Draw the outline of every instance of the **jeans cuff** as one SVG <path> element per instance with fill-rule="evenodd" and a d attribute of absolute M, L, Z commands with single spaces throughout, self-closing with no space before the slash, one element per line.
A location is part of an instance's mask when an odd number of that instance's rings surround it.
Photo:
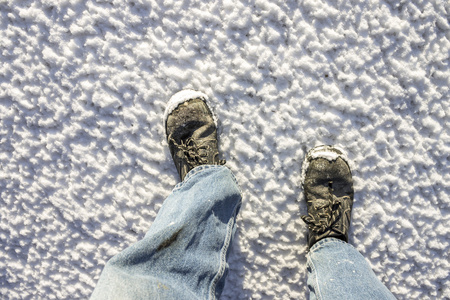
<path fill-rule="evenodd" d="M 348 243 L 339 239 L 331 237 L 327 237 L 327 238 L 322 239 L 315 243 L 310 249 L 310 253 L 315 251 L 319 249 L 328 244 L 335 243 L 337 243 L 348 244 Z"/>
<path fill-rule="evenodd" d="M 222 165 L 201 165 L 194 168 L 188 172 L 183 181 L 179 182 L 174 188 L 174 191 L 177 190 L 182 187 L 185 183 L 193 178 L 195 178 L 195 176 L 208 170 L 214 169 L 218 169 L 227 168 L 226 166 Z"/>
<path fill-rule="evenodd" d="M 201 165 L 199 166 L 198 166 L 189 171 L 187 175 L 185 177 L 183 181 L 189 180 L 188 179 L 196 174 L 201 172 L 205 170 L 217 168 L 222 168 L 226 166 L 220 165 Z"/>

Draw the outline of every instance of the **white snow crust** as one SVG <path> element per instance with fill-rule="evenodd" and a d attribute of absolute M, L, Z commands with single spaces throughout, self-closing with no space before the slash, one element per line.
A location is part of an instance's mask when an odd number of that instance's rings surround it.
<path fill-rule="evenodd" d="M 311 0 L 224 0 L 212 1 L 136 0 L 66 1 L 0 0 L 0 299 L 86 299 L 90 295 L 107 260 L 144 236 L 164 201 L 179 179 L 166 145 L 162 117 L 171 95 L 185 88 L 205 92 L 219 118 L 220 149 L 239 182 L 244 195 L 229 263 L 230 269 L 222 299 L 305 299 L 308 295 L 306 280 L 306 227 L 299 217 L 307 212 L 300 183 L 302 162 L 308 150 L 318 145 L 338 145 L 345 150 L 352 165 L 356 193 L 349 240 L 368 261 L 378 278 L 400 299 L 450 299 L 450 99 L 450 40 L 450 2 L 438 0 L 365 0 L 343 1 Z"/>

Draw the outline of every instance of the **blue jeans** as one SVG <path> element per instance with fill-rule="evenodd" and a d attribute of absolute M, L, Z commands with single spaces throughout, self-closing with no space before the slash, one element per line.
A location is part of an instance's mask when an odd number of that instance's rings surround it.
<path fill-rule="evenodd" d="M 395 299 L 388 289 L 379 281 L 364 258 L 354 247 L 347 243 L 338 239 L 332 238 L 326 238 L 319 241 L 312 246 L 307 256 L 308 285 L 311 300 L 320 299 L 344 299 L 348 300 L 355 299 Z"/>
<path fill-rule="evenodd" d="M 226 166 L 206 165 L 195 168 L 188 173 L 183 182 L 179 183 L 165 201 L 151 227 L 143 239 L 112 258 L 107 263 L 90 299 L 217 299 L 222 292 L 228 267 L 227 260 L 229 249 L 235 230 L 235 219 L 241 203 L 241 193 L 236 181 L 230 170 Z"/>
<path fill-rule="evenodd" d="M 151 227 L 143 239 L 112 258 L 107 263 L 90 299 L 217 299 L 222 292 L 228 267 L 227 262 L 229 247 L 235 231 L 235 218 L 241 205 L 241 194 L 235 178 L 229 169 L 224 166 L 207 165 L 198 167 L 190 171 L 183 182 L 179 183 L 165 201 Z M 335 239 L 326 239 L 314 244 L 308 256 L 309 284 L 312 288 L 311 299 L 330 299 L 337 289 L 343 295 L 341 299 L 351 299 L 345 291 L 370 295 L 388 295 L 384 298 L 376 297 L 376 299 L 391 299 L 386 288 L 378 280 L 360 254 L 350 245 Z M 362 284 L 366 290 L 385 290 L 386 293 L 368 293 L 360 288 Z M 332 277 L 333 265 L 330 261 L 330 257 L 338 271 L 339 277 Z M 357 295 L 353 294 L 357 299 L 369 299 Z M 335 279 L 336 286 L 327 284 Z M 334 249 L 342 254 L 332 253 Z M 350 264 L 354 267 L 343 267 Z"/>

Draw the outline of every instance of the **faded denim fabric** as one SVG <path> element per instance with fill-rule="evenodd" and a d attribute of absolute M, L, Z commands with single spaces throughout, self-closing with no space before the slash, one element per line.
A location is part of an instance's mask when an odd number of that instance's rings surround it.
<path fill-rule="evenodd" d="M 164 202 L 153 224 L 143 239 L 110 259 L 104 269 L 90 299 L 217 299 L 222 292 L 228 267 L 227 260 L 229 249 L 235 230 L 235 219 L 241 205 L 241 193 L 235 178 L 227 166 L 203 165 L 190 171 L 183 182 L 179 183 Z M 361 254 L 349 244 L 334 238 L 326 238 L 314 244 L 307 256 L 308 284 L 311 299 L 396 299 L 379 280 Z"/>
<path fill-rule="evenodd" d="M 308 278 L 307 282 L 310 292 L 310 300 L 344 299 L 347 300 L 356 299 L 360 300 L 369 299 L 396 299 L 391 293 L 381 282 L 376 276 L 364 258 L 354 247 L 347 243 L 338 239 L 332 238 L 325 238 L 314 244 L 307 256 L 307 262 Z"/>
<path fill-rule="evenodd" d="M 235 178 L 227 167 L 214 165 L 202 165 L 190 171 L 183 182 L 179 183 L 164 202 L 153 224 L 143 239 L 110 259 L 104 269 L 90 299 L 217 299 L 222 292 L 228 267 L 227 260 L 229 249 L 235 230 L 235 218 L 241 205 L 241 193 Z"/>

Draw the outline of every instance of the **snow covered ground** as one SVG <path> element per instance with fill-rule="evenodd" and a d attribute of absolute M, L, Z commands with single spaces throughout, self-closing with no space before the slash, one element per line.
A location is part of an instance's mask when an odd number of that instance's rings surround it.
<path fill-rule="evenodd" d="M 59 0 L 0 0 L 0 299 L 76 299 L 89 297 L 108 258 L 143 237 L 178 178 L 163 136 L 162 115 L 170 95 L 186 87 L 201 90 L 211 98 L 219 117 L 220 147 L 229 167 L 235 172 L 244 194 L 223 299 L 302 299 L 306 297 L 306 227 L 299 217 L 306 212 L 300 181 L 302 160 L 309 149 L 319 144 L 336 144 L 345 149 L 352 161 L 356 192 L 350 241 L 368 260 L 377 276 L 400 299 L 450 299 L 450 81 L 450 3 L 444 0 L 269 0 L 216 1 L 196 0 Z"/>

